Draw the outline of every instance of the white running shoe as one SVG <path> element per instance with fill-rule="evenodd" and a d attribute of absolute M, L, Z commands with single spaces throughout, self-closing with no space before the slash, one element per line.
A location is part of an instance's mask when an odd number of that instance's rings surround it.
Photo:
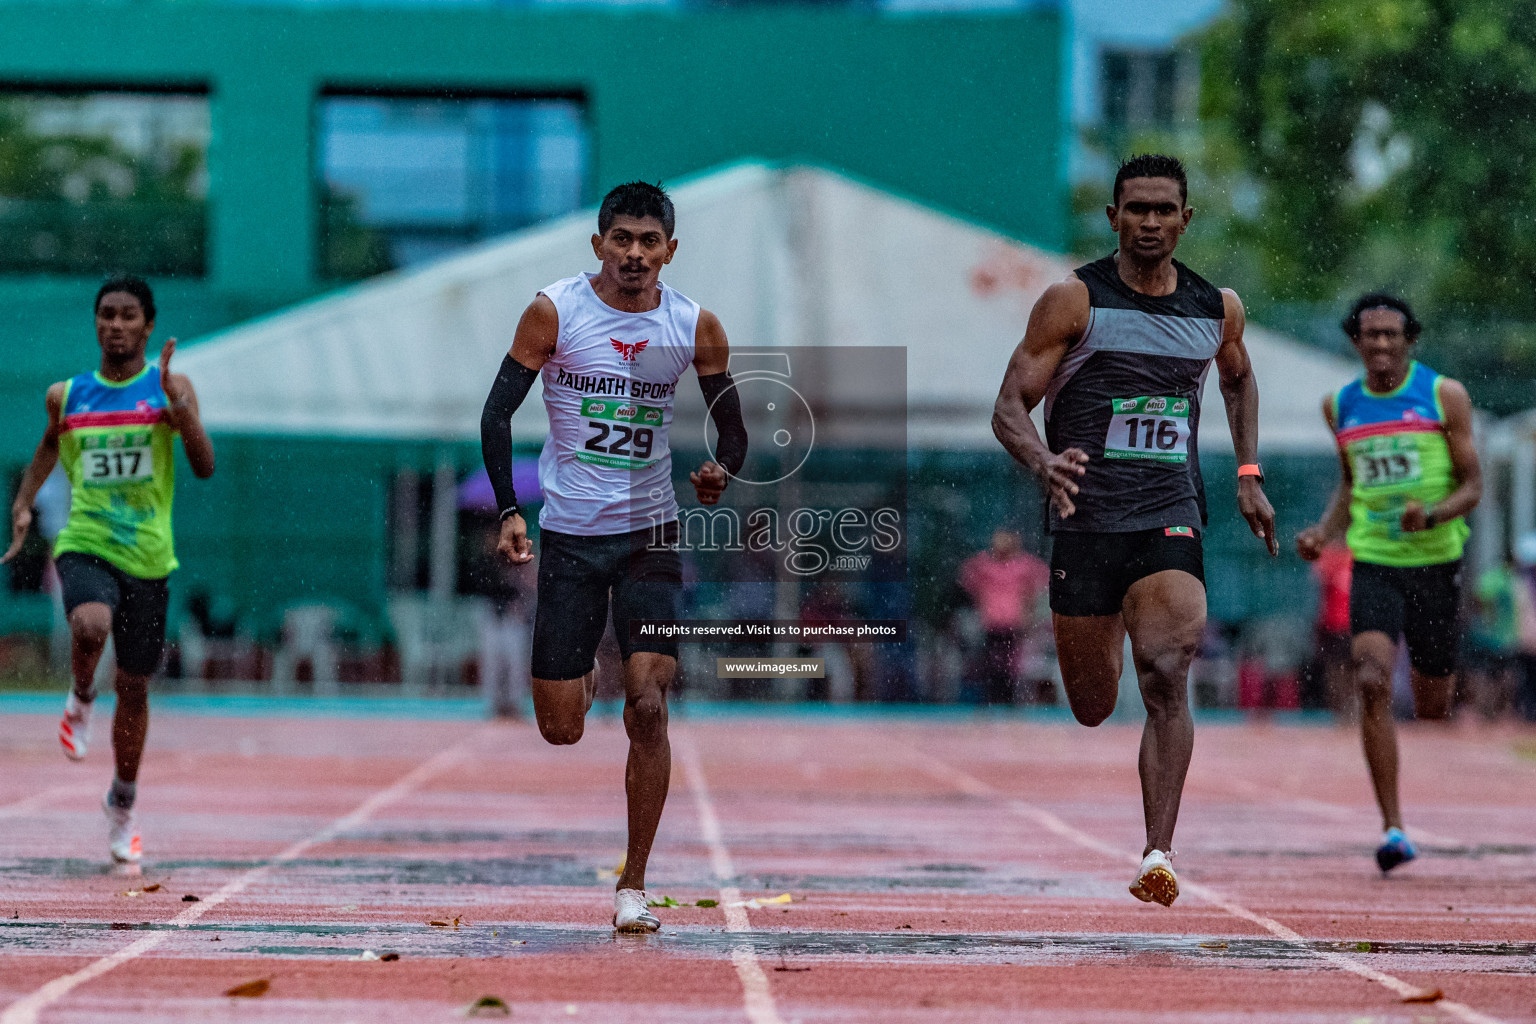
<path fill-rule="evenodd" d="M 103 800 L 102 806 L 109 825 L 109 848 L 113 861 L 122 864 L 138 863 L 142 857 L 141 840 L 132 809 L 117 808 L 110 804 L 110 788 L 108 794 Z"/>
<path fill-rule="evenodd" d="M 90 717 L 94 702 L 80 700 L 72 688 L 66 698 L 65 710 L 59 726 L 59 740 L 66 758 L 77 761 L 84 759 L 88 749 L 90 729 Z"/>
<path fill-rule="evenodd" d="M 1153 849 L 1143 860 L 1137 878 L 1129 888 L 1130 893 L 1142 902 L 1155 902 L 1165 906 L 1171 906 L 1179 895 L 1178 883 L 1170 859 L 1173 854 Z"/>
<path fill-rule="evenodd" d="M 615 930 L 620 932 L 643 933 L 656 932 L 660 927 L 659 919 L 649 910 L 647 894 L 641 890 L 625 888 L 616 891 L 614 901 L 615 911 L 613 922 Z"/>

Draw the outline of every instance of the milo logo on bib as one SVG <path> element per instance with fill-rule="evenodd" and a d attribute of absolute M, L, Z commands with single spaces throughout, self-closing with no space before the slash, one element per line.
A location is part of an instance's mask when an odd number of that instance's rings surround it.
<path fill-rule="evenodd" d="M 1190 399 L 1166 396 L 1111 399 L 1111 416 L 1104 444 L 1104 457 L 1109 459 L 1185 463 L 1188 458 Z"/>

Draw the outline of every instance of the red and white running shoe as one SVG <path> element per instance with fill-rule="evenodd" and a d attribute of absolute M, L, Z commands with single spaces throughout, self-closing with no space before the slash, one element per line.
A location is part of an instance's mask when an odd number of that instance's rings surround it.
<path fill-rule="evenodd" d="M 116 808 L 110 802 L 110 789 L 104 798 L 102 806 L 109 825 L 109 848 L 113 861 L 122 864 L 138 863 L 142 857 L 141 838 L 131 808 Z"/>
<path fill-rule="evenodd" d="M 90 731 L 90 719 L 93 702 L 80 700 L 72 689 L 66 697 L 66 704 L 59 728 L 59 740 L 66 758 L 77 761 L 84 759 L 88 750 Z"/>

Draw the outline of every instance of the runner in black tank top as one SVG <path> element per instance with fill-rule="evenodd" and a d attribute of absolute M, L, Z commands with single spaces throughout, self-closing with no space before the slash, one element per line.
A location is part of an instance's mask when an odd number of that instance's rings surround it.
<path fill-rule="evenodd" d="M 1008 452 L 1040 477 L 1048 493 L 1053 547 L 1050 592 L 1058 654 L 1068 700 L 1078 721 L 1091 726 L 1106 720 L 1115 706 L 1127 632 L 1147 714 L 1139 760 L 1148 840 L 1132 894 L 1170 906 L 1179 892 L 1169 856 L 1194 734 L 1187 702 L 1187 673 L 1204 628 L 1206 611 L 1200 536 L 1205 523 L 1205 497 L 1196 448 L 1201 392 L 1210 364 L 1216 362 L 1239 465 L 1238 506 L 1256 535 L 1276 554 L 1273 514 L 1257 463 L 1257 388 L 1242 339 L 1244 313 L 1237 295 L 1216 288 L 1171 257 L 1191 217 L 1184 169 L 1173 157 L 1141 155 L 1121 166 L 1108 212 L 1120 249 L 1047 290 L 1033 309 L 1026 335 L 1011 359 L 994 412 L 993 430 Z M 1042 440 L 1028 414 L 1043 400 L 1047 437 Z"/>

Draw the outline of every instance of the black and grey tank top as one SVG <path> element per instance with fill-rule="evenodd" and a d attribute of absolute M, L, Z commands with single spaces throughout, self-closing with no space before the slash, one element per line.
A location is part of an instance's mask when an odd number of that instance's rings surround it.
<path fill-rule="evenodd" d="M 1053 453 L 1075 446 L 1090 456 L 1071 517 L 1063 519 L 1050 507 L 1050 528 L 1054 531 L 1091 532 L 1129 532 L 1168 527 L 1202 527 L 1206 522 L 1204 488 L 1198 464 L 1197 437 L 1202 387 L 1223 335 L 1224 305 L 1220 290 L 1176 260 L 1177 286 L 1170 296 L 1151 296 L 1134 291 L 1120 278 L 1113 254 L 1077 269 L 1076 275 L 1088 288 L 1091 310 L 1088 328 L 1061 361 L 1043 400 L 1047 442 Z"/>

